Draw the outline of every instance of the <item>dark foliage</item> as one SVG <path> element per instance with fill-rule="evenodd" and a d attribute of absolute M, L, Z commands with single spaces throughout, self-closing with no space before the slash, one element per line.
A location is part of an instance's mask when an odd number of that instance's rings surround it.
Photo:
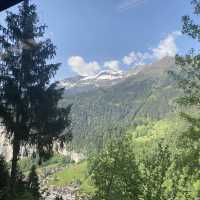
<path fill-rule="evenodd" d="M 13 151 L 13 156 L 11 174 L 11 187 L 14 193 L 17 173 L 17 163 L 21 144 L 22 145 L 36 145 L 40 156 L 51 155 L 53 141 L 63 144 L 66 140 L 71 138 L 71 133 L 67 132 L 65 135 L 61 135 L 65 128 L 69 126 L 70 122 L 69 118 L 70 106 L 66 108 L 59 107 L 58 103 L 62 96 L 63 90 L 61 89 L 57 89 L 56 84 L 51 84 L 50 81 L 55 74 L 60 64 L 51 64 L 50 61 L 56 54 L 56 49 L 50 39 L 43 39 L 45 32 L 46 25 L 40 25 L 37 15 L 35 5 L 29 5 L 29 1 L 25 0 L 23 5 L 19 8 L 19 12 L 17 14 L 10 12 L 7 13 L 6 22 L 6 28 L 0 26 L 0 46 L 1 50 L 0 73 L 0 115 L 2 124 L 5 126 L 6 132 L 6 137 L 12 139 Z"/>
<path fill-rule="evenodd" d="M 33 165 L 30 172 L 28 179 L 28 189 L 30 193 L 31 193 L 35 200 L 39 200 L 40 196 L 40 191 L 39 193 L 40 188 L 38 175 L 37 175 L 36 171 L 36 167 L 37 166 Z"/>
<path fill-rule="evenodd" d="M 9 180 L 9 174 L 7 165 L 3 157 L 1 155 L 0 158 L 0 199 L 2 200 L 6 200 L 8 198 L 8 194 Z"/>

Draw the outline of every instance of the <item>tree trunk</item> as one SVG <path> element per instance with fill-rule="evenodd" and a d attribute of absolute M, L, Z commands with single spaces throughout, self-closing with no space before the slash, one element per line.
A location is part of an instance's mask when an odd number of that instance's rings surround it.
<path fill-rule="evenodd" d="M 15 193 L 16 182 L 17 170 L 17 165 L 18 157 L 20 149 L 20 143 L 18 139 L 14 136 L 13 143 L 13 156 L 12 161 L 11 176 L 11 181 L 10 186 L 11 194 L 14 195 Z"/>

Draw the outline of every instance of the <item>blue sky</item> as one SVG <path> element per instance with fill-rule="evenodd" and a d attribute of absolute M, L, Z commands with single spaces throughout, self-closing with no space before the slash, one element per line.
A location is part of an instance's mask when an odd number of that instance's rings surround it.
<path fill-rule="evenodd" d="M 138 64 L 143 64 L 152 60 L 159 59 L 167 55 L 173 55 L 178 52 L 184 52 L 195 45 L 191 40 L 183 36 L 179 33 L 181 29 L 181 16 L 191 13 L 192 9 L 190 4 L 190 0 L 59 0 L 55 1 L 49 0 L 31 0 L 38 6 L 38 10 L 41 22 L 45 22 L 48 26 L 47 32 L 47 36 L 52 39 L 57 47 L 57 52 L 56 61 L 61 62 L 62 65 L 56 76 L 56 79 L 61 79 L 78 74 L 83 75 L 92 75 L 103 69 L 107 68 L 117 70 L 121 70 L 131 68 Z M 3 15 L 1 13 L 1 20 Z"/>

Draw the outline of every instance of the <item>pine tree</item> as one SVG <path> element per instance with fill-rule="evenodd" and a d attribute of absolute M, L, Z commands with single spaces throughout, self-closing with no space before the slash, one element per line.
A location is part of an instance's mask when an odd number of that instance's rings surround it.
<path fill-rule="evenodd" d="M 0 46 L 1 50 L 0 71 L 0 116 L 5 127 L 6 131 L 6 137 L 11 139 L 13 147 L 13 154 L 11 172 L 11 190 L 14 194 L 16 179 L 17 160 L 18 162 L 20 147 L 22 145 L 37 145 L 40 156 L 43 156 L 52 153 L 52 145 L 54 140 L 62 144 L 66 139 L 70 139 L 71 135 L 71 132 L 66 132 L 66 135 L 61 135 L 65 128 L 69 126 L 70 122 L 69 118 L 70 106 L 66 108 L 59 107 L 58 103 L 61 98 L 63 93 L 63 89 L 57 89 L 56 84 L 51 84 L 50 81 L 55 74 L 59 66 L 59 63 L 51 64 L 50 60 L 54 58 L 56 54 L 56 48 L 52 43 L 50 39 L 44 39 L 44 37 L 46 26 L 39 23 L 35 5 L 30 5 L 28 0 L 25 0 L 23 4 L 19 8 L 19 12 L 15 14 L 11 12 L 7 12 L 6 22 L 7 26 L 5 27 L 0 26 Z"/>
<path fill-rule="evenodd" d="M 39 180 L 38 176 L 36 172 L 36 167 L 37 166 L 33 165 L 30 172 L 28 179 L 28 188 L 30 192 L 33 196 L 36 199 L 34 200 L 38 200 L 40 198 L 40 194 L 39 190 L 40 190 L 39 184 Z"/>

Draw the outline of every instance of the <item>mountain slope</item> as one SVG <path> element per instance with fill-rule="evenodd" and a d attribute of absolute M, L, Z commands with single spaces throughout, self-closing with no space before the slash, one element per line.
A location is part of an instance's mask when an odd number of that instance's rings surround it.
<path fill-rule="evenodd" d="M 175 63 L 173 58 L 168 57 L 150 65 L 141 66 L 118 76 L 116 79 L 92 79 L 87 79 L 87 89 L 82 86 L 83 78 L 80 78 L 74 87 L 66 88 L 66 92 L 62 104 L 66 105 L 71 103 L 73 104 L 72 111 L 72 117 L 74 138 L 73 143 L 81 149 L 88 149 L 97 147 L 102 144 L 104 140 L 109 136 L 110 130 L 115 126 L 127 127 L 135 124 L 134 118 L 147 117 L 156 119 L 160 119 L 169 113 L 174 109 L 173 105 L 173 101 L 181 92 L 174 88 L 173 82 L 167 71 L 175 69 Z M 98 82 L 98 85 L 94 84 Z"/>
<path fill-rule="evenodd" d="M 126 78 L 124 73 L 120 71 L 106 70 L 100 72 L 94 76 L 90 76 L 86 77 L 82 76 L 72 77 L 74 78 L 68 78 L 59 82 L 58 86 L 60 87 L 64 87 L 67 93 L 78 93 L 95 90 L 96 89 L 102 87 L 108 87 L 112 85 L 114 85 L 118 83 Z"/>

